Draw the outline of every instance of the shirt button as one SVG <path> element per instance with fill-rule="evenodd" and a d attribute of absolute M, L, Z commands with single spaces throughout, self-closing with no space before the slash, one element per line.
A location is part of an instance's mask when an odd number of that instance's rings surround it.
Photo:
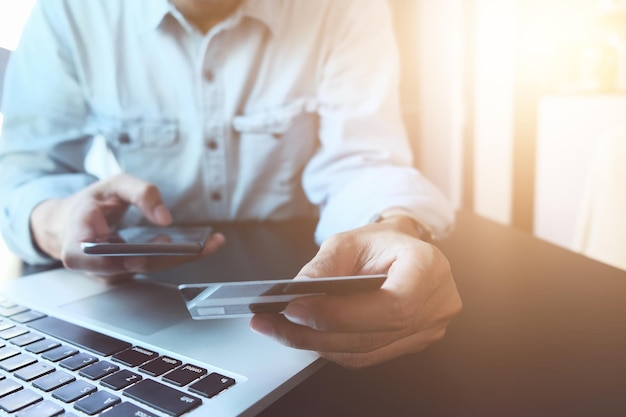
<path fill-rule="evenodd" d="M 214 80 L 214 72 L 209 69 L 205 69 L 203 72 L 203 76 L 206 82 L 213 82 Z"/>
<path fill-rule="evenodd" d="M 216 150 L 218 147 L 218 145 L 216 141 L 214 140 L 210 140 L 207 144 L 208 148 L 212 150 Z"/>
<path fill-rule="evenodd" d="M 123 132 L 118 135 L 118 142 L 121 144 L 129 144 L 131 141 L 131 139 L 128 133 L 124 132 Z"/>
<path fill-rule="evenodd" d="M 222 197 L 222 194 L 218 191 L 216 191 L 211 193 L 211 199 L 214 201 L 221 201 Z"/>

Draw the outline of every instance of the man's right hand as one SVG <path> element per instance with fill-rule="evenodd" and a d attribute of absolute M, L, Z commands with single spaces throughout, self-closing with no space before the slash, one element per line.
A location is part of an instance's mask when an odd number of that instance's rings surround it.
<path fill-rule="evenodd" d="M 79 270 L 110 279 L 116 279 L 134 274 L 166 268 L 194 260 L 214 252 L 225 241 L 221 234 L 213 234 L 206 243 L 203 251 L 200 255 L 169 257 L 150 257 L 142 256 L 112 257 L 85 255 L 81 249 L 81 242 L 88 241 L 98 237 L 108 235 L 132 204 L 152 223 L 159 226 L 168 226 L 172 221 L 171 214 L 163 202 L 160 192 L 155 185 L 126 174 L 122 174 L 97 182 L 69 197 L 44 201 L 33 210 L 30 224 L 32 237 L 39 249 L 53 258 L 59 260 L 69 269 Z"/>

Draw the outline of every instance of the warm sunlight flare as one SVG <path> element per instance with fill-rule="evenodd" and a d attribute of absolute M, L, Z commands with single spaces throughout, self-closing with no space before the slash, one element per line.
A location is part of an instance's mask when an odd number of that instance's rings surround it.
<path fill-rule="evenodd" d="M 525 78 L 541 84 L 549 89 L 564 92 L 607 92 L 615 90 L 617 86 L 619 53 L 621 53 L 620 35 L 615 26 L 610 23 L 614 9 L 607 6 L 607 2 L 592 0 L 574 0 L 566 2 L 528 2 L 517 12 L 525 21 L 524 27 L 518 29 L 519 41 L 517 46 L 522 60 L 519 64 Z"/>

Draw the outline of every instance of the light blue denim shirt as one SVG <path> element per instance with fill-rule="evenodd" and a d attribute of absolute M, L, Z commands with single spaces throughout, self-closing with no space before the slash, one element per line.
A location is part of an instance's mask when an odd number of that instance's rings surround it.
<path fill-rule="evenodd" d="M 401 119 L 397 89 L 397 55 L 389 10 L 383 0 L 246 0 L 233 15 L 202 35 L 166 0 L 43 0 L 36 4 L 6 73 L 3 105 L 4 123 L 0 147 L 0 195 L 2 231 L 7 244 L 28 263 L 50 262 L 32 244 L 28 221 L 33 208 L 45 199 L 67 196 L 101 178 L 121 170 L 157 184 L 177 223 L 320 216 L 315 238 L 320 242 L 335 233 L 364 225 L 377 213 L 391 207 L 404 207 L 440 236 L 452 224 L 453 210 L 440 192 L 412 167 L 411 151 Z M 141 221 L 130 213 L 124 223 Z"/>

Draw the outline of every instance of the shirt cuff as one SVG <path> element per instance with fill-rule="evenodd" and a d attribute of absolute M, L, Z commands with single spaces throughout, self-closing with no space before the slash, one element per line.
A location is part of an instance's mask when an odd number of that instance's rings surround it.
<path fill-rule="evenodd" d="M 30 220 L 31 214 L 35 207 L 46 200 L 66 197 L 86 187 L 94 181 L 93 177 L 81 174 L 68 174 L 45 177 L 23 184 L 13 192 L 9 203 L 5 205 L 3 212 L 5 218 L 3 222 L 3 235 L 8 247 L 26 263 L 34 265 L 49 265 L 58 262 L 43 253 L 38 249 L 33 240 L 30 228 Z"/>
<path fill-rule="evenodd" d="M 430 227 L 426 225 L 424 221 L 415 216 L 410 210 L 400 207 L 395 207 L 383 211 L 374 215 L 370 221 L 370 223 L 376 223 L 381 222 L 387 219 L 400 216 L 408 218 L 413 221 L 416 230 L 420 239 L 426 242 L 431 242 L 436 239 L 434 233 Z"/>

